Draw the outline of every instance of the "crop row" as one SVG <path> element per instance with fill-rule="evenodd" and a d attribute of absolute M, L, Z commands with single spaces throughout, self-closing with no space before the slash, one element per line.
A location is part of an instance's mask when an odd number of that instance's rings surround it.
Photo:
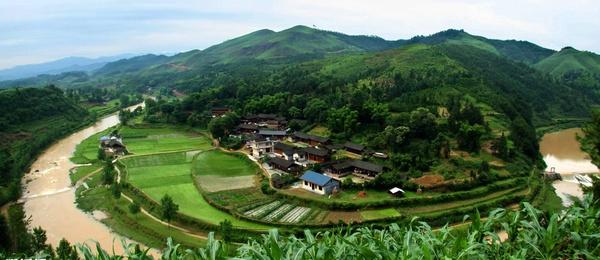
<path fill-rule="evenodd" d="M 244 214 L 251 217 L 258 217 L 263 216 L 264 213 L 272 212 L 271 211 L 281 205 L 283 203 L 280 201 L 274 201 L 268 204 L 264 205 L 263 205 L 251 210 L 245 212 Z"/>
<path fill-rule="evenodd" d="M 292 210 L 282 217 L 279 221 L 281 222 L 296 223 L 300 221 L 304 216 L 308 214 L 311 210 L 310 208 L 302 207 L 298 206 Z"/>
<path fill-rule="evenodd" d="M 290 211 L 295 207 L 294 205 L 286 204 L 284 204 L 276 210 L 272 212 L 265 217 L 264 216 L 263 220 L 268 221 L 273 221 L 279 219 Z"/>

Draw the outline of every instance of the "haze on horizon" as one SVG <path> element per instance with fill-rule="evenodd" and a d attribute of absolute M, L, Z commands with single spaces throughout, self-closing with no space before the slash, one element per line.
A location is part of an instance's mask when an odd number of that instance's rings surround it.
<path fill-rule="evenodd" d="M 405 39 L 418 35 L 427 35 L 450 28 L 463 29 L 469 33 L 490 38 L 527 40 L 547 48 L 558 49 L 568 45 L 579 49 L 600 52 L 600 18 L 600 3 L 592 0 L 552 1 L 533 0 L 485 1 L 468 0 L 446 1 L 425 0 L 421 1 L 312 1 L 301 0 L 259 1 L 242 1 L 236 0 L 215 2 L 174 0 L 166 2 L 155 0 L 118 1 L 114 0 L 90 1 L 64 0 L 48 1 L 33 0 L 29 1 L 4 1 L 0 3 L 0 69 L 26 64 L 45 62 L 71 56 L 97 57 L 128 53 L 173 53 L 195 49 L 202 49 L 229 39 L 260 29 L 282 30 L 299 24 L 356 35 L 376 35 L 389 40 Z"/>

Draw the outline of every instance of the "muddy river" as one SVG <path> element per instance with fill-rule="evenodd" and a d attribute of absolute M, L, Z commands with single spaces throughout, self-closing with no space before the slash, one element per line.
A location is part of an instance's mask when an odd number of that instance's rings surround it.
<path fill-rule="evenodd" d="M 579 184 L 575 177 L 578 174 L 598 174 L 600 171 L 591 161 L 587 153 L 580 150 L 580 145 L 576 138 L 577 134 L 581 135 L 583 134 L 580 128 L 572 128 L 544 135 L 540 143 L 540 149 L 548 168 L 545 170 L 549 171 L 554 167 L 555 171 L 561 174 L 563 180 L 554 182 L 553 186 L 555 187 L 557 195 L 562 199 L 564 205 L 570 205 L 571 201 L 569 195 L 582 198 L 583 194 Z"/>
<path fill-rule="evenodd" d="M 20 201 L 24 202 L 26 214 L 31 217 L 31 227 L 40 226 L 47 231 L 48 242 L 56 247 L 61 239 L 65 238 L 72 243 L 87 243 L 91 245 L 90 241 L 98 241 L 104 249 L 110 251 L 114 240 L 115 249 L 118 253 L 122 252 L 119 237 L 98 220 L 103 217 L 103 214 L 87 214 L 77 208 L 75 201 L 75 191 L 70 182 L 69 175 L 69 170 L 77 165 L 68 160 L 73 154 L 77 144 L 94 134 L 119 124 L 118 115 L 114 114 L 103 118 L 91 126 L 77 132 L 55 143 L 42 153 L 32 165 L 30 173 L 26 173 L 23 179 L 24 191 Z M 137 107 L 137 105 L 129 108 L 131 109 Z"/>

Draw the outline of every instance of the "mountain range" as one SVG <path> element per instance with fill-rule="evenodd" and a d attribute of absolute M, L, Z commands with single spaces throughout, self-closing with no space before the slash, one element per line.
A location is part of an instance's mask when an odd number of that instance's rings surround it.
<path fill-rule="evenodd" d="M 566 48 L 558 52 L 526 41 L 489 39 L 481 36 L 472 35 L 462 30 L 451 29 L 427 36 L 417 36 L 410 39 L 389 41 L 376 36 L 352 35 L 316 29 L 304 26 L 297 26 L 277 32 L 265 29 L 253 32 L 224 42 L 202 50 L 193 50 L 170 56 L 151 54 L 120 59 L 115 57 L 98 60 L 87 60 L 79 58 L 69 58 L 48 64 L 19 66 L 13 70 L 12 75 L 5 71 L 0 73 L 0 79 L 13 78 L 17 75 L 32 75 L 25 71 L 38 71 L 34 73 L 55 74 L 68 71 L 72 72 L 55 75 L 45 75 L 9 81 L 0 82 L 0 87 L 29 86 L 35 85 L 56 84 L 63 87 L 82 87 L 92 85 L 109 85 L 129 83 L 148 85 L 164 84 L 185 89 L 197 79 L 211 73 L 225 72 L 240 73 L 234 70 L 250 71 L 260 69 L 259 73 L 294 64 L 331 57 L 355 54 L 365 54 L 419 44 L 428 45 L 468 46 L 515 62 L 522 63 L 541 72 L 560 78 L 566 75 L 573 76 L 572 72 L 584 72 L 587 76 L 600 74 L 599 56 L 591 52 Z M 75 73 L 71 71 L 82 71 L 86 73 Z M 19 74 L 13 71 L 23 71 Z"/>
<path fill-rule="evenodd" d="M 11 80 L 30 77 L 34 77 L 43 74 L 59 74 L 64 72 L 79 71 L 91 72 L 102 67 L 110 62 L 128 58 L 136 55 L 132 54 L 122 54 L 119 55 L 95 58 L 75 57 L 68 57 L 53 61 L 42 63 L 16 66 L 12 68 L 0 70 L 0 80 Z"/>

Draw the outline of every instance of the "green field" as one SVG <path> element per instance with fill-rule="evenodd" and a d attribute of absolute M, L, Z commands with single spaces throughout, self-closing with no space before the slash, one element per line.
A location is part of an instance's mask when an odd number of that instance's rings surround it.
<path fill-rule="evenodd" d="M 69 175 L 71 182 L 73 185 L 82 178 L 97 170 L 98 170 L 104 166 L 100 163 L 96 163 L 88 166 L 83 166 L 77 167 L 72 170 Z"/>
<path fill-rule="evenodd" d="M 198 155 L 197 159 L 193 162 L 193 172 L 197 175 L 216 175 L 224 177 L 244 176 L 253 175 L 260 171 L 257 165 L 242 154 L 232 154 L 217 150 L 206 152 Z"/>
<path fill-rule="evenodd" d="M 360 213 L 363 219 L 366 220 L 380 219 L 382 218 L 395 217 L 400 216 L 400 213 L 396 210 L 392 208 L 388 208 L 388 209 L 375 210 L 371 210 L 361 211 Z"/>
<path fill-rule="evenodd" d="M 70 159 L 72 162 L 80 164 L 90 163 L 97 160 L 98 156 L 99 142 L 100 137 L 107 135 L 117 127 L 113 127 L 103 131 L 95 134 L 87 138 L 77 145 L 76 149 L 73 155 Z"/>
<path fill-rule="evenodd" d="M 166 194 L 169 194 L 179 206 L 180 212 L 184 214 L 213 224 L 217 224 L 226 219 L 230 220 L 234 226 L 242 228 L 255 229 L 267 229 L 267 226 L 237 219 L 231 215 L 216 208 L 208 204 L 194 185 L 191 173 L 192 159 L 189 152 L 177 152 L 152 155 L 138 156 L 123 159 L 122 162 L 127 166 L 127 176 L 130 183 L 141 190 L 157 202 Z M 199 153 L 198 157 L 205 153 Z"/>
<path fill-rule="evenodd" d="M 123 127 L 120 132 L 123 138 L 123 141 L 130 153 L 138 155 L 187 150 L 206 150 L 211 148 L 211 140 L 205 136 L 192 132 L 187 131 L 183 129 L 169 127 L 159 128 L 139 128 Z"/>

